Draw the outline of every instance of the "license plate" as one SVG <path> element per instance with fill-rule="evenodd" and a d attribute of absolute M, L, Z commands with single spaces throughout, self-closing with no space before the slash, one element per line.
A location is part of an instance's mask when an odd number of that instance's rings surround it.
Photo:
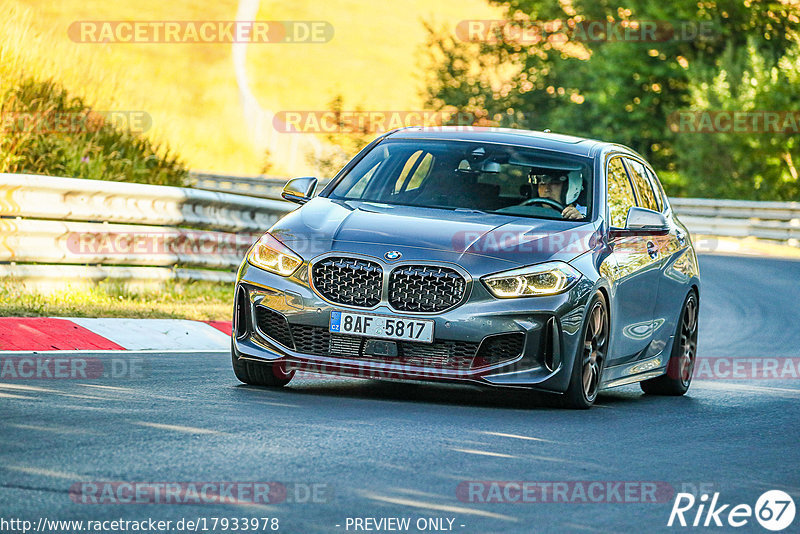
<path fill-rule="evenodd" d="M 385 339 L 413 341 L 429 343 L 433 342 L 434 321 L 432 320 L 380 315 L 375 315 L 342 311 L 331 311 L 329 331 L 333 333 L 337 333 Z"/>

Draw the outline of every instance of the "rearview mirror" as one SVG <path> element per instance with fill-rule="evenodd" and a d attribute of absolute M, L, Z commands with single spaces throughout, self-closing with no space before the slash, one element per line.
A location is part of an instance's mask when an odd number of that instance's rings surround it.
<path fill-rule="evenodd" d="M 302 177 L 298 178 L 295 178 L 287 182 L 282 191 L 281 196 L 288 201 L 300 204 L 304 204 L 312 198 L 317 185 L 317 178 L 313 177 Z"/>
<path fill-rule="evenodd" d="M 483 163 L 481 171 L 484 173 L 499 173 L 501 169 L 500 164 L 494 161 L 487 161 Z"/>
<path fill-rule="evenodd" d="M 491 174 L 499 173 L 501 169 L 500 164 L 494 161 L 488 160 L 479 165 L 473 167 L 467 159 L 462 159 L 456 169 L 456 172 L 473 174 L 482 173 L 493 173 Z"/>

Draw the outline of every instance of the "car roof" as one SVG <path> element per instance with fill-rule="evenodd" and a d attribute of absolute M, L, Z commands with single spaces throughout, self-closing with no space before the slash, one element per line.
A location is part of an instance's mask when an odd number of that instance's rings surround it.
<path fill-rule="evenodd" d="M 602 152 L 613 150 L 638 155 L 635 151 L 623 145 L 585 138 L 554 133 L 519 129 L 486 127 L 462 126 L 443 126 L 441 127 L 409 127 L 396 130 L 386 135 L 394 139 L 426 139 L 455 140 L 506 144 L 550 150 L 587 157 L 593 157 Z"/>

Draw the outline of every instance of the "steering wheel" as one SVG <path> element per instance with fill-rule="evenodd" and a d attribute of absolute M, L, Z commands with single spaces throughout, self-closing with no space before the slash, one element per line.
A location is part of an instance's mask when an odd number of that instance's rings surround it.
<path fill-rule="evenodd" d="M 536 197 L 527 200 L 520 205 L 525 206 L 532 205 L 538 203 L 557 210 L 561 213 L 566 207 L 559 202 L 549 198 Z"/>

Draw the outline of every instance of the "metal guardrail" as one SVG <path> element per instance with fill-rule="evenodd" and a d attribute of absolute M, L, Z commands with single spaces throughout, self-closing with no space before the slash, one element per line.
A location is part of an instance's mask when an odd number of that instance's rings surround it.
<path fill-rule="evenodd" d="M 31 175 L 0 174 L 0 276 L 11 276 L 36 282 L 57 279 L 77 282 L 102 279 L 143 280 L 185 279 L 230 281 L 234 279 L 234 270 L 254 240 L 282 216 L 296 207 L 286 202 L 195 189 Z"/>
<path fill-rule="evenodd" d="M 193 187 L 210 191 L 232 193 L 252 196 L 269 199 L 280 199 L 283 186 L 287 183 L 287 178 L 268 176 L 234 176 L 195 171 L 190 173 L 189 184 Z"/>
<path fill-rule="evenodd" d="M 717 237 L 753 237 L 780 243 L 796 247 L 800 246 L 800 202 L 778 202 L 677 198 L 671 198 L 671 205 L 682 221 L 692 233 Z"/>
<path fill-rule="evenodd" d="M 206 173 L 192 173 L 195 189 L 30 175 L 0 174 L 0 276 L 13 276 L 32 281 L 164 280 L 178 279 L 232 281 L 236 267 L 252 242 L 282 216 L 297 207 L 279 199 L 286 178 L 225 176 Z M 693 234 L 717 237 L 754 237 L 800 247 L 800 202 L 765 202 L 672 198 L 672 206 Z"/>

